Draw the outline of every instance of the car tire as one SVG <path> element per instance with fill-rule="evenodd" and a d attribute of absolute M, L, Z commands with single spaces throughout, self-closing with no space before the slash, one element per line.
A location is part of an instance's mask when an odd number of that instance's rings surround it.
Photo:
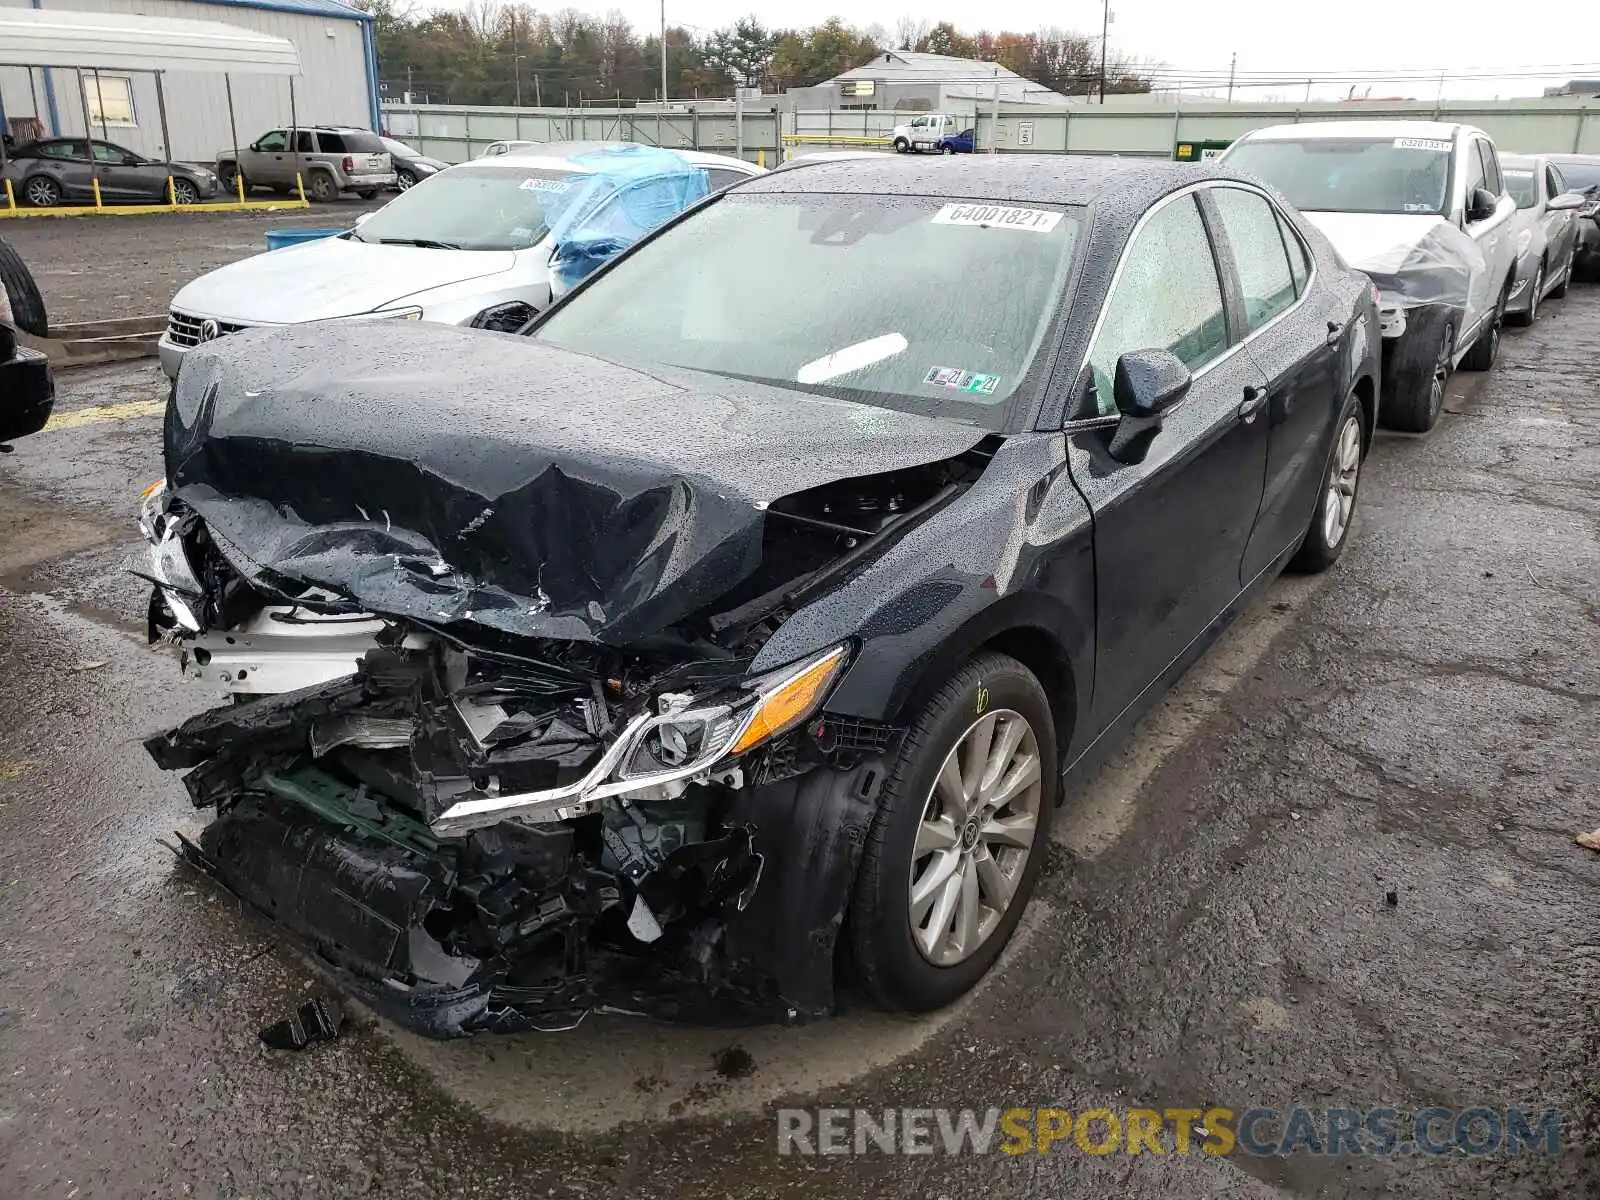
<path fill-rule="evenodd" d="M 1450 373 L 1454 347 L 1455 328 L 1453 317 L 1426 309 L 1416 309 L 1410 327 L 1392 352 L 1393 358 L 1386 366 L 1379 421 L 1384 427 L 1402 432 L 1425 433 L 1432 429 L 1441 411 Z"/>
<path fill-rule="evenodd" d="M 956 152 L 953 146 L 945 145 L 941 147 L 941 153 L 945 155 L 952 155 Z"/>
<path fill-rule="evenodd" d="M 218 171 L 220 189 L 227 192 L 230 198 L 236 200 L 240 193 L 238 181 L 243 180 L 243 194 L 248 198 L 251 188 L 248 178 L 243 175 L 236 165 L 230 164 L 224 164 Z"/>
<path fill-rule="evenodd" d="M 926 704 L 902 741 L 881 794 L 878 812 L 864 845 L 841 942 L 845 973 L 874 1005 L 893 1011 L 928 1011 L 948 1004 L 973 987 L 994 964 L 1012 934 L 1033 891 L 1047 848 L 1059 785 L 1056 737 L 1049 701 L 1039 681 L 1023 664 L 1003 654 L 981 653 L 949 678 Z M 963 756 L 980 746 L 985 726 L 995 755 L 1014 732 L 1017 739 L 1009 760 L 995 769 L 1025 776 L 1030 752 L 1039 776 L 991 813 L 979 794 L 968 809 L 959 769 Z M 953 789 L 939 785 L 948 759 L 957 762 Z M 1026 847 L 1014 845 L 1031 815 L 1032 827 Z M 969 911 L 974 921 L 958 932 L 955 927 Z M 912 892 L 918 886 L 927 892 L 914 906 Z M 913 931 L 913 912 L 920 912 L 922 926 Z M 1003 909 L 984 903 L 985 898 L 1001 900 Z"/>
<path fill-rule="evenodd" d="M 1339 417 L 1313 516 L 1301 545 L 1289 563 L 1290 570 L 1301 573 L 1319 573 L 1331 567 L 1341 556 L 1353 525 L 1367 440 L 1359 398 L 1353 393 L 1347 399 Z"/>
<path fill-rule="evenodd" d="M 1574 268 L 1574 255 L 1569 253 L 1560 276 L 1560 282 L 1551 288 L 1549 295 L 1551 299 L 1561 299 L 1566 297 L 1570 289 Z"/>
<path fill-rule="evenodd" d="M 1531 282 L 1526 310 L 1507 316 L 1512 325 L 1521 328 L 1531 327 L 1537 320 L 1538 310 L 1546 276 L 1546 264 L 1541 261 Z"/>
<path fill-rule="evenodd" d="M 1509 279 L 1501 292 L 1494 311 L 1487 326 L 1479 332 L 1478 337 L 1462 359 L 1460 364 L 1463 369 L 1481 372 L 1490 370 L 1497 359 L 1506 312 L 1510 283 Z"/>
<path fill-rule="evenodd" d="M 193 182 L 183 179 L 174 179 L 172 186 L 172 196 L 176 204 L 180 206 L 187 206 L 196 204 L 199 200 L 199 194 L 198 189 Z"/>
<path fill-rule="evenodd" d="M 397 189 L 402 192 L 408 190 L 417 183 L 417 179 L 413 173 L 409 171 L 404 170 L 397 172 Z"/>
<path fill-rule="evenodd" d="M 9 299 L 16 328 L 37 337 L 47 337 L 49 332 L 46 310 L 42 295 L 29 269 L 17 253 L 7 242 L 0 240 L 0 284 Z"/>
<path fill-rule="evenodd" d="M 378 189 L 362 189 L 357 192 L 357 196 L 363 201 L 369 201 L 377 195 Z"/>
<path fill-rule="evenodd" d="M 44 175 L 35 175 L 25 181 L 22 188 L 23 198 L 30 207 L 54 207 L 60 204 L 63 198 L 61 186 L 54 180 Z"/>
<path fill-rule="evenodd" d="M 911 148 L 908 140 L 904 138 L 896 138 L 893 143 L 894 152 L 903 154 L 909 152 Z"/>
<path fill-rule="evenodd" d="M 311 172 L 309 183 L 309 190 L 310 198 L 319 203 L 331 203 L 339 198 L 339 189 L 333 177 L 324 171 Z"/>

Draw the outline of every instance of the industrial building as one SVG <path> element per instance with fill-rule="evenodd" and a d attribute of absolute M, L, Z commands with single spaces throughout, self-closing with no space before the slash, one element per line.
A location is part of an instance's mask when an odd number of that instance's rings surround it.
<path fill-rule="evenodd" d="M 0 0 L 0 126 L 19 142 L 37 137 L 91 134 L 154 158 L 208 163 L 237 139 L 247 144 L 271 128 L 298 124 L 338 124 L 377 129 L 379 120 L 376 56 L 372 17 L 337 0 Z M 267 73 L 257 61 L 269 39 L 290 42 L 298 58 L 298 74 Z M 137 30 L 150 19 L 184 22 L 192 35 L 170 23 L 160 45 L 138 46 Z M 75 45 L 128 45 L 127 69 L 107 65 L 107 52 L 75 57 Z M 257 36 L 239 38 L 239 71 L 228 72 L 228 29 Z M 190 40 L 206 65 L 184 70 L 183 55 Z M 55 44 L 46 44 L 41 26 L 60 17 L 66 28 L 54 30 Z M 172 145 L 163 145 L 163 122 Z M 95 70 L 59 65 L 70 61 Z"/>
<path fill-rule="evenodd" d="M 975 105 L 995 101 L 997 87 L 1001 102 L 1058 105 L 1074 103 L 1069 97 L 1023 77 L 997 63 L 914 51 L 891 50 L 882 52 L 870 62 L 815 86 L 789 89 L 784 102 L 798 110 L 857 109 L 920 112 L 972 112 Z"/>

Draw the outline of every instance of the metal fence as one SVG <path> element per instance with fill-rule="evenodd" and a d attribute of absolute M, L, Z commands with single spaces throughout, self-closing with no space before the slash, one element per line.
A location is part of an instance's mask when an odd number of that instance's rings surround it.
<path fill-rule="evenodd" d="M 1482 127 L 1504 152 L 1600 153 L 1600 102 L 1578 97 L 1501 101 L 1257 103 L 1119 98 L 1105 105 L 1081 103 L 1058 107 L 978 102 L 975 123 L 979 148 L 1005 151 L 1171 156 L 1180 141 L 1228 141 L 1268 124 L 1357 119 L 1444 120 Z M 894 125 L 917 114 L 875 110 L 784 110 L 767 105 L 746 107 L 740 115 L 725 101 L 679 109 L 628 108 L 528 109 L 431 105 L 384 105 L 388 131 L 424 153 L 453 163 L 473 158 L 495 141 L 613 140 L 732 154 L 771 166 L 785 156 L 830 146 L 883 145 Z"/>

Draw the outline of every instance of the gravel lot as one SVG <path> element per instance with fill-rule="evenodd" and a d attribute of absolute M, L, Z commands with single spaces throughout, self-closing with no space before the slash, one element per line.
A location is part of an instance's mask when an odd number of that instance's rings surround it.
<path fill-rule="evenodd" d="M 305 210 L 257 211 L 238 213 L 200 212 L 138 216 L 88 216 L 64 218 L 18 218 L 0 222 L 0 236 L 16 248 L 38 281 L 52 323 L 130 318 L 163 313 L 176 291 L 198 275 L 263 250 L 266 230 L 290 226 L 349 226 L 360 213 L 378 209 L 386 201 L 381 196 L 370 202 L 351 200 Z"/>

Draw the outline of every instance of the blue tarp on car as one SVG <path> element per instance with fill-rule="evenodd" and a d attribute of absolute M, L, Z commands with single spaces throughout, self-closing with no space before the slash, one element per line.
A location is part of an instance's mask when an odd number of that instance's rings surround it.
<path fill-rule="evenodd" d="M 638 145 L 602 149 L 574 157 L 571 163 L 587 172 L 568 181 L 566 202 L 549 225 L 557 247 L 552 265 L 554 294 L 566 294 L 595 269 L 710 192 L 707 173 L 670 150 Z"/>

